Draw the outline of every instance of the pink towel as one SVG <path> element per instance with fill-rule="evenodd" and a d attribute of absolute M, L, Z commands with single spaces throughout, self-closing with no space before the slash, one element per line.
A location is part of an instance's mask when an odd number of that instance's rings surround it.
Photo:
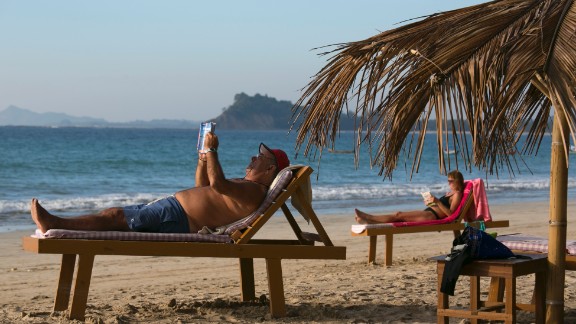
<path fill-rule="evenodd" d="M 489 208 L 488 201 L 483 181 L 480 177 L 476 179 L 470 180 L 473 186 L 473 191 L 475 206 L 475 208 L 471 208 L 465 216 L 465 220 L 468 222 L 479 221 L 491 221 L 492 219 Z"/>

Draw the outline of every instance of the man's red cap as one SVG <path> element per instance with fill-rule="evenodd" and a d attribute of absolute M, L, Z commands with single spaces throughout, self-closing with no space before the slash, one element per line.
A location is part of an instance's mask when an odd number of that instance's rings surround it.
<path fill-rule="evenodd" d="M 275 159 L 278 170 L 279 171 L 289 166 L 290 162 L 288 158 L 286 153 L 282 150 L 278 149 L 271 149 L 264 144 L 262 142 L 260 145 L 264 147 L 264 148 L 275 156 Z"/>

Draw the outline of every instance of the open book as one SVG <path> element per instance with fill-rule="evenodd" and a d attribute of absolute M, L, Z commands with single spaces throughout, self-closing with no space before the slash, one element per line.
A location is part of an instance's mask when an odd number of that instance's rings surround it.
<path fill-rule="evenodd" d="M 206 134 L 210 132 L 214 132 L 215 130 L 216 123 L 212 122 L 204 122 L 200 124 L 200 126 L 198 135 L 198 139 L 197 148 L 199 153 L 206 153 L 206 152 L 208 148 L 204 148 L 204 142 Z"/>
<path fill-rule="evenodd" d="M 421 192 L 421 194 L 424 200 L 427 201 L 431 198 L 431 194 L 428 190 L 427 192 Z M 436 203 L 432 203 L 434 202 L 427 204 L 427 206 L 436 206 Z"/>

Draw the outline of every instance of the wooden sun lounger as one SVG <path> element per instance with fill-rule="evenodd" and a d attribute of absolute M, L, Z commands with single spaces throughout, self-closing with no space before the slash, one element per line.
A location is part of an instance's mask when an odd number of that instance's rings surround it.
<path fill-rule="evenodd" d="M 24 250 L 36 253 L 62 254 L 61 266 L 53 311 L 62 311 L 68 309 L 71 292 L 72 298 L 69 315 L 71 319 L 84 320 L 94 259 L 96 255 L 158 256 L 238 258 L 241 278 L 241 300 L 246 301 L 256 300 L 253 262 L 255 258 L 265 259 L 266 263 L 269 291 L 270 311 L 273 317 L 282 317 L 286 315 L 281 259 L 323 259 L 344 260 L 346 256 L 346 248 L 342 246 L 334 246 L 320 222 L 309 201 L 301 198 L 299 211 L 313 223 L 317 233 L 306 233 L 302 231 L 286 204 L 287 198 L 297 196 L 306 197 L 310 174 L 314 171 L 309 167 L 303 166 L 294 172 L 293 178 L 284 191 L 276 198 L 274 203 L 247 229 L 232 234 L 233 243 L 179 242 L 134 241 L 71 239 L 52 239 L 29 237 L 24 237 L 22 241 Z M 296 235 L 296 240 L 259 240 L 251 239 L 254 235 L 280 207 Z M 77 264 L 75 281 L 73 277 L 77 258 Z M 315 241 L 323 243 L 315 246 Z"/>
<path fill-rule="evenodd" d="M 540 240 L 547 240 L 547 238 L 518 233 L 514 234 L 511 234 L 499 236 L 496 238 L 508 247 L 515 253 L 528 254 L 547 254 L 548 246 L 547 242 L 540 242 Z M 576 271 L 576 241 L 567 241 L 565 261 L 565 269 L 569 271 Z M 513 238 L 515 239 L 508 239 Z"/>
<path fill-rule="evenodd" d="M 398 227 L 381 227 L 367 228 L 360 233 L 358 233 L 351 231 L 351 236 L 368 236 L 369 240 L 368 263 L 375 263 L 376 257 L 376 249 L 377 239 L 379 235 L 385 235 L 385 253 L 384 258 L 386 266 L 392 266 L 393 239 L 395 234 L 421 233 L 432 232 L 453 231 L 455 239 L 460 235 L 460 231 L 464 230 L 466 224 L 462 222 L 463 218 L 462 215 L 466 215 L 469 208 L 474 204 L 474 199 L 471 191 L 458 217 L 454 222 L 445 224 L 418 225 Z M 509 220 L 502 220 L 498 221 L 484 222 L 486 228 L 494 228 L 509 227 Z"/>

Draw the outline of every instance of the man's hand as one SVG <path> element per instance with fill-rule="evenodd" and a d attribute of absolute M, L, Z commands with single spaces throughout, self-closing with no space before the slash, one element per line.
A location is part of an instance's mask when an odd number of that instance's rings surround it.
<path fill-rule="evenodd" d="M 219 141 L 217 135 L 215 135 L 215 134 L 211 132 L 206 134 L 204 142 L 205 148 L 210 149 L 217 149 L 219 145 Z"/>

